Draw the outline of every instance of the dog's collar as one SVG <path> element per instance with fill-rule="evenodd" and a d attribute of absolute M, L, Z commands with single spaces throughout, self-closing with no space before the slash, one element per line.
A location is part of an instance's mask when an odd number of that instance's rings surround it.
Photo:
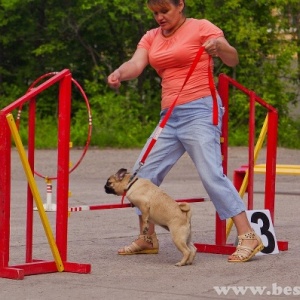
<path fill-rule="evenodd" d="M 130 181 L 126 189 L 124 189 L 124 192 L 122 197 L 121 204 L 123 205 L 125 197 L 126 197 L 126 194 L 127 192 L 138 179 L 139 178 L 134 178 L 136 179 L 131 182 Z M 132 207 L 134 207 L 133 204 Z"/>
<path fill-rule="evenodd" d="M 138 179 L 137 177 L 130 183 L 129 184 L 125 190 L 123 191 L 126 193 Z"/>

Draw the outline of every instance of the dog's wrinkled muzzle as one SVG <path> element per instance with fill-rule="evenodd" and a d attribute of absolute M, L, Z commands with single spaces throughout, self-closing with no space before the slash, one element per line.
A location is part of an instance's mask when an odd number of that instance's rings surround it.
<path fill-rule="evenodd" d="M 108 194 L 112 194 L 116 195 L 116 194 L 115 190 L 111 187 L 109 182 L 107 182 L 104 187 L 106 193 Z"/>

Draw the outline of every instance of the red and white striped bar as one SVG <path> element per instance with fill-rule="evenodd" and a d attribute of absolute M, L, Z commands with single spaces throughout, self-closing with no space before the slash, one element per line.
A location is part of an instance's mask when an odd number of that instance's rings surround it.
<path fill-rule="evenodd" d="M 120 208 L 124 208 L 133 207 L 131 203 L 111 203 L 113 204 L 108 204 L 90 205 L 91 206 L 85 205 L 73 207 L 71 207 L 67 210 L 70 212 L 76 212 L 94 210 L 103 210 Z M 207 198 L 192 198 L 188 199 L 182 199 L 174 200 L 177 202 L 197 203 L 206 201 L 210 200 Z"/>

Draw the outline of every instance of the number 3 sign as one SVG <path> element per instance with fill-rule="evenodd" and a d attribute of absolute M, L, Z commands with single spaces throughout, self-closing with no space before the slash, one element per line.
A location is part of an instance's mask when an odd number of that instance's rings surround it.
<path fill-rule="evenodd" d="M 251 225 L 254 230 L 261 238 L 264 245 L 264 249 L 256 255 L 271 254 L 275 254 L 279 253 L 277 241 L 272 221 L 269 210 L 248 210 L 247 212 L 246 210 L 247 217 Z"/>

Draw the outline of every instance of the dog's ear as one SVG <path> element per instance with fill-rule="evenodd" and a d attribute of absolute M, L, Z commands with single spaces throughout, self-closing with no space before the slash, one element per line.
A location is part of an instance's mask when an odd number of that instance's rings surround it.
<path fill-rule="evenodd" d="M 124 177 L 127 173 L 127 169 L 121 168 L 115 175 L 115 177 L 119 180 L 117 181 L 122 181 Z"/>

